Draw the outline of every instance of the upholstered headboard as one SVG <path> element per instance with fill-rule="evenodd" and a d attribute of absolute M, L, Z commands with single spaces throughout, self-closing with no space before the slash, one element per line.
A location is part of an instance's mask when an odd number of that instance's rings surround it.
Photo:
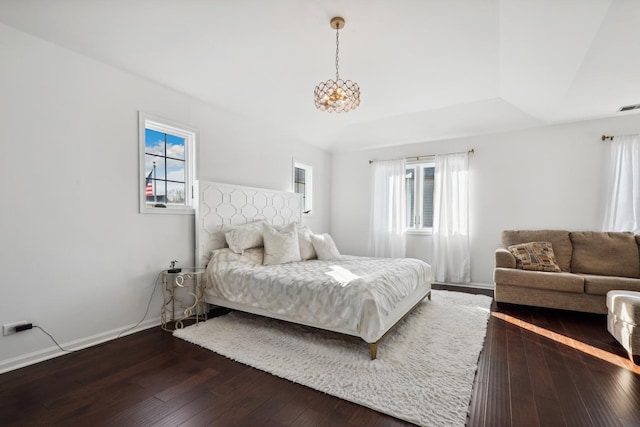
<path fill-rule="evenodd" d="M 204 250 L 212 232 L 224 224 L 231 225 L 243 224 L 259 220 L 265 220 L 273 225 L 283 225 L 295 222 L 301 222 L 302 216 L 302 195 L 296 193 L 249 187 L 205 181 L 197 181 L 196 186 L 198 196 L 195 219 L 196 264 L 200 264 Z"/>

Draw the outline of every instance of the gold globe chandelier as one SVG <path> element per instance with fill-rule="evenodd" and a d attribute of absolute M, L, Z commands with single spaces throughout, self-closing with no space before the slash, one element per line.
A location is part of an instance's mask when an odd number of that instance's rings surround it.
<path fill-rule="evenodd" d="M 360 90 L 358 84 L 350 80 L 342 80 L 339 76 L 339 30 L 344 28 L 345 22 L 343 18 L 339 17 L 333 17 L 330 22 L 330 27 L 336 30 L 336 58 L 335 62 L 336 68 L 336 77 L 335 81 L 330 79 L 320 83 L 315 87 L 314 94 L 315 105 L 319 110 L 331 113 L 334 112 L 338 113 L 351 111 L 358 107 L 360 103 Z"/>

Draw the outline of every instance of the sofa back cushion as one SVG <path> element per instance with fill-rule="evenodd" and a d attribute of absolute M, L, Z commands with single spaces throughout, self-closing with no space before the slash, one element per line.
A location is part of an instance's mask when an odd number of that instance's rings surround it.
<path fill-rule="evenodd" d="M 637 278 L 640 273 L 640 264 L 638 247 L 634 234 L 629 232 L 586 232 L 571 232 L 570 237 L 573 244 L 572 272 L 588 274 Z"/>
<path fill-rule="evenodd" d="M 570 271 L 571 267 L 572 247 L 571 241 L 569 235 L 569 231 L 563 230 L 504 230 L 502 233 L 502 244 L 505 248 L 514 245 L 531 242 L 550 242 L 557 262 L 562 271 Z"/>

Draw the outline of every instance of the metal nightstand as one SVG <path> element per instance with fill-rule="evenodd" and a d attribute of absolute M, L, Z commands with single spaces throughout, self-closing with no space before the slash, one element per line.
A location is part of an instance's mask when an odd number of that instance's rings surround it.
<path fill-rule="evenodd" d="M 170 272 L 167 270 L 162 271 L 162 287 L 164 300 L 161 310 L 161 326 L 164 331 L 171 331 L 185 327 L 183 321 L 190 319 L 195 320 L 196 325 L 201 320 L 206 320 L 207 316 L 206 309 L 203 305 L 203 298 L 204 288 L 202 285 L 202 276 L 206 270 L 202 268 L 182 268 L 180 272 Z M 169 322 L 175 322 L 173 328 L 168 327 Z M 186 290 L 181 292 L 182 288 Z M 191 283 L 192 287 L 188 287 Z"/>

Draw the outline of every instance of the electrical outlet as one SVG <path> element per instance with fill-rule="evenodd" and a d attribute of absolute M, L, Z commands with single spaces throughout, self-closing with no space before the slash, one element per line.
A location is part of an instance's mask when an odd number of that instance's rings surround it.
<path fill-rule="evenodd" d="M 16 329 L 15 331 L 16 326 L 25 325 L 29 323 L 30 322 L 25 321 L 21 321 L 19 322 L 4 324 L 2 327 L 3 332 L 3 336 L 14 334 L 16 333 Z"/>

